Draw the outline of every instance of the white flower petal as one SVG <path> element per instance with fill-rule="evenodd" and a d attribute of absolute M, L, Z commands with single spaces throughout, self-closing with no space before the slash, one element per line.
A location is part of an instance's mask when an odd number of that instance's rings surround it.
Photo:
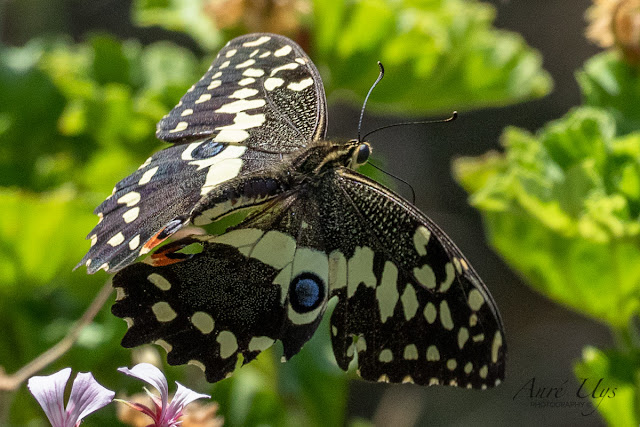
<path fill-rule="evenodd" d="M 148 363 L 140 363 L 130 369 L 124 367 L 118 368 L 118 371 L 146 382 L 157 389 L 160 393 L 163 411 L 167 407 L 168 397 L 168 385 L 164 374 L 156 367 Z"/>
<path fill-rule="evenodd" d="M 73 384 L 69 401 L 67 405 L 67 411 L 69 414 L 69 419 L 75 424 L 91 413 L 105 406 L 111 402 L 115 396 L 114 392 L 105 388 L 96 381 L 91 373 L 79 373 L 76 377 Z"/>
<path fill-rule="evenodd" d="M 205 394 L 201 394 L 194 391 L 176 382 L 177 386 L 177 390 L 171 402 L 167 411 L 167 415 L 170 415 L 172 413 L 176 414 L 179 412 L 190 403 L 198 399 L 205 398 L 211 399 L 211 396 Z"/>
<path fill-rule="evenodd" d="M 52 426 L 55 427 L 67 427 L 67 419 L 64 407 L 64 392 L 66 384 L 71 374 L 71 368 L 66 368 L 54 374 L 47 376 L 37 376 L 31 377 L 28 381 L 28 388 L 43 409 Z"/>

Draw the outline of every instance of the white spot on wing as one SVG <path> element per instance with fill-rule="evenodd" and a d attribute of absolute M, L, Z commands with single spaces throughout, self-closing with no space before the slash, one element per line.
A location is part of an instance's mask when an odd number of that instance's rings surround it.
<path fill-rule="evenodd" d="M 427 361 L 439 361 L 440 359 L 440 354 L 437 347 L 434 345 L 432 345 L 427 348 Z"/>
<path fill-rule="evenodd" d="M 469 338 L 469 332 L 467 328 L 463 327 L 461 327 L 458 334 L 458 345 L 460 349 L 462 349 Z"/>
<path fill-rule="evenodd" d="M 235 55 L 237 51 L 237 49 L 233 49 L 229 50 L 225 55 L 228 59 L 229 58 Z"/>
<path fill-rule="evenodd" d="M 167 291 L 171 289 L 171 283 L 164 277 L 159 274 L 155 273 L 151 273 L 147 278 L 148 281 L 153 284 L 158 288 L 163 291 Z"/>
<path fill-rule="evenodd" d="M 392 361 L 393 359 L 393 354 L 391 350 L 389 349 L 383 349 L 380 353 L 378 358 L 380 362 L 387 363 Z"/>
<path fill-rule="evenodd" d="M 280 78 L 272 77 L 270 77 L 264 81 L 264 86 L 266 90 L 271 91 L 276 88 L 281 86 L 284 84 L 284 80 Z"/>
<path fill-rule="evenodd" d="M 118 204 L 125 204 L 129 207 L 135 206 L 140 200 L 141 198 L 140 194 L 138 192 L 132 191 L 122 196 L 117 200 Z"/>
<path fill-rule="evenodd" d="M 368 247 L 356 247 L 354 254 L 348 262 L 348 270 L 347 275 L 348 279 L 347 288 L 347 297 L 352 297 L 361 283 L 368 287 L 375 288 L 376 284 L 376 278 L 373 272 L 373 265 L 374 253 L 372 249 Z"/>
<path fill-rule="evenodd" d="M 450 310 L 448 304 L 446 300 L 442 300 L 440 306 L 440 319 L 442 324 L 444 328 L 448 330 L 452 330 L 454 326 Z"/>
<path fill-rule="evenodd" d="M 483 296 L 482 295 L 477 289 L 472 289 L 469 293 L 468 298 L 468 302 L 471 309 L 475 311 L 479 310 L 482 305 L 483 305 L 485 301 Z"/>
<path fill-rule="evenodd" d="M 207 159 L 190 161 L 189 164 L 198 165 L 198 170 L 209 167 L 205 183 L 201 189 L 201 195 L 205 195 L 219 184 L 237 176 L 242 166 L 242 161 L 240 158 L 247 148 L 246 146 L 238 146 L 230 145 L 217 155 Z M 228 130 L 227 132 L 247 132 L 239 130 Z"/>
<path fill-rule="evenodd" d="M 416 279 L 421 285 L 429 289 L 434 289 L 436 286 L 436 277 L 434 271 L 427 263 L 420 268 L 414 268 L 413 272 Z"/>
<path fill-rule="evenodd" d="M 130 240 L 128 244 L 131 251 L 136 250 L 140 243 L 140 235 L 136 235 L 135 237 Z"/>
<path fill-rule="evenodd" d="M 158 170 L 159 168 L 160 167 L 156 166 L 143 173 L 143 174 L 138 183 L 138 185 L 144 185 L 148 183 L 152 178 Z"/>
<path fill-rule="evenodd" d="M 264 75 L 265 73 L 263 69 L 248 68 L 248 69 L 244 71 L 242 75 L 248 77 L 260 77 Z"/>
<path fill-rule="evenodd" d="M 434 323 L 435 320 L 437 316 L 437 310 L 434 304 L 430 302 L 428 302 L 424 310 L 424 316 L 428 323 L 430 324 Z"/>
<path fill-rule="evenodd" d="M 182 131 L 188 128 L 188 123 L 186 122 L 179 122 L 174 129 L 173 129 L 168 132 L 172 133 Z"/>
<path fill-rule="evenodd" d="M 155 316 L 158 321 L 163 323 L 173 321 L 177 316 L 177 314 L 167 302 L 162 301 L 157 303 L 152 306 L 152 310 Z"/>
<path fill-rule="evenodd" d="M 248 47 L 255 47 L 263 44 L 269 41 L 272 38 L 269 36 L 261 36 L 261 37 L 253 41 L 244 43 L 243 46 Z"/>
<path fill-rule="evenodd" d="M 124 240 L 124 236 L 122 232 L 119 232 L 106 242 L 110 245 L 110 246 L 115 247 L 123 243 L 125 239 Z"/>
<path fill-rule="evenodd" d="M 255 82 L 255 79 L 250 77 L 246 78 L 245 78 L 239 81 L 238 84 L 241 86 L 245 86 L 251 84 Z"/>
<path fill-rule="evenodd" d="M 403 293 L 401 297 L 405 318 L 407 321 L 413 318 L 415 315 L 419 306 L 419 304 L 415 290 L 410 284 L 407 284 Z"/>
<path fill-rule="evenodd" d="M 202 94 L 199 98 L 199 99 L 195 101 L 195 104 L 197 104 L 205 102 L 211 99 L 212 94 Z"/>
<path fill-rule="evenodd" d="M 238 348 L 237 340 L 235 336 L 232 332 L 228 331 L 221 331 L 216 339 L 216 340 L 220 345 L 220 357 L 225 359 L 231 356 Z"/>
<path fill-rule="evenodd" d="M 292 47 L 288 45 L 286 45 L 279 49 L 274 52 L 274 56 L 279 57 L 285 56 L 289 54 L 292 50 Z"/>
<path fill-rule="evenodd" d="M 291 83 L 287 86 L 288 89 L 296 91 L 301 91 L 310 86 L 313 84 L 313 80 L 311 77 L 304 79 L 299 82 L 295 82 Z"/>
<path fill-rule="evenodd" d="M 209 314 L 202 311 L 196 311 L 191 317 L 191 323 L 203 334 L 207 334 L 211 333 L 214 329 L 215 323 L 213 319 Z"/>
<path fill-rule="evenodd" d="M 152 159 L 152 157 L 150 157 L 145 160 L 145 162 L 137 169 L 142 169 L 149 165 L 151 163 Z"/>
<path fill-rule="evenodd" d="M 300 64 L 296 63 L 289 63 L 275 68 L 271 71 L 270 76 L 274 76 L 277 73 L 284 70 L 292 70 L 298 68 Z"/>
<path fill-rule="evenodd" d="M 256 63 L 257 62 L 253 59 L 249 59 L 241 63 L 236 65 L 236 69 L 245 68 L 250 66 Z"/>
<path fill-rule="evenodd" d="M 418 358 L 418 350 L 415 344 L 410 344 L 405 347 L 403 355 L 404 359 L 409 360 L 417 360 Z"/>
<path fill-rule="evenodd" d="M 260 113 L 260 114 L 251 115 L 243 112 L 238 112 L 235 117 L 233 124 L 225 126 L 216 127 L 216 130 L 244 130 L 262 126 L 266 119 L 265 115 Z M 238 141 L 228 141 L 221 139 L 216 138 L 215 141 L 220 142 L 240 142 Z"/>
<path fill-rule="evenodd" d="M 245 140 L 249 137 L 249 133 L 243 130 L 223 130 L 214 138 L 214 141 L 217 142 L 238 143 Z"/>
<path fill-rule="evenodd" d="M 427 228 L 423 226 L 419 226 L 416 230 L 413 237 L 414 246 L 419 255 L 422 256 L 426 255 L 427 253 L 426 247 L 430 239 L 431 232 Z"/>
<path fill-rule="evenodd" d="M 224 105 L 215 111 L 217 113 L 229 113 L 234 114 L 243 111 L 263 107 L 266 103 L 264 99 L 249 100 L 241 99 Z"/>
<path fill-rule="evenodd" d="M 339 289 L 347 286 L 347 262 L 343 254 L 338 250 L 333 250 L 329 256 L 329 286 L 333 289 Z"/>
<path fill-rule="evenodd" d="M 248 347 L 249 351 L 263 351 L 270 347 L 275 341 L 271 338 L 266 336 L 261 336 L 257 337 L 253 337 L 249 343 Z"/>
<path fill-rule="evenodd" d="M 498 359 L 499 351 L 502 345 L 502 336 L 500 331 L 496 331 L 493 341 L 492 346 L 492 351 L 491 355 L 493 363 L 497 363 Z"/>
<path fill-rule="evenodd" d="M 259 92 L 257 89 L 247 88 L 244 88 L 237 90 L 232 94 L 228 97 L 238 99 L 243 99 L 248 98 L 255 95 Z"/>
<path fill-rule="evenodd" d="M 185 109 L 181 114 L 181 116 L 187 116 L 192 114 L 193 113 L 193 109 Z"/>
<path fill-rule="evenodd" d="M 270 266 L 277 269 L 281 269 L 285 266 L 290 263 L 294 255 L 296 247 L 296 242 L 294 238 L 287 234 L 273 230 L 266 233 L 258 242 L 251 253 L 251 257 L 257 259 Z"/>
<path fill-rule="evenodd" d="M 381 322 L 386 322 L 388 318 L 392 316 L 397 302 L 399 298 L 399 294 L 397 288 L 398 268 L 390 261 L 386 261 L 379 286 L 376 289 L 376 298 L 379 307 Z"/>
<path fill-rule="evenodd" d="M 126 211 L 122 216 L 125 222 L 129 223 L 133 222 L 137 218 L 139 214 L 140 208 L 136 206 Z"/>
<path fill-rule="evenodd" d="M 220 81 L 222 80 L 213 80 L 209 85 L 207 88 L 207 90 L 211 90 L 216 88 L 220 86 L 222 82 Z"/>

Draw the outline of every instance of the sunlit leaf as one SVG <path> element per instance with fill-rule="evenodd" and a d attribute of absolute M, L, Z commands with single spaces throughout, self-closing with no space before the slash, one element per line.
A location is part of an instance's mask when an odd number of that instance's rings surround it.
<path fill-rule="evenodd" d="M 377 75 L 376 61 L 380 60 L 387 69 L 384 81 L 378 88 L 371 102 L 390 110 L 416 113 L 439 112 L 507 104 L 544 95 L 551 89 L 551 78 L 541 67 L 540 54 L 529 48 L 519 35 L 491 28 L 495 12 L 489 4 L 472 1 L 423 1 L 407 0 L 392 2 L 381 0 L 367 0 L 352 2 L 315 0 L 314 5 L 314 60 L 325 74 L 325 85 L 329 94 L 356 94 L 361 100 Z"/>
<path fill-rule="evenodd" d="M 606 109 L 616 120 L 618 133 L 622 135 L 632 131 L 640 129 L 640 107 L 638 103 L 640 96 L 640 82 L 637 69 L 620 58 L 619 51 L 608 51 L 593 57 L 586 62 L 583 69 L 577 73 L 577 79 L 581 87 L 586 104 Z"/>
<path fill-rule="evenodd" d="M 593 407 L 582 411 L 583 415 L 591 415 L 597 409 L 610 426 L 635 426 L 639 424 L 640 407 L 638 401 L 638 389 L 640 377 L 640 359 L 636 353 L 627 354 L 614 350 L 602 351 L 593 347 L 587 347 L 583 350 L 582 359 L 574 365 L 574 370 L 581 387 L 577 393 L 590 399 Z"/>
<path fill-rule="evenodd" d="M 605 111 L 586 107 L 578 109 L 551 123 L 535 135 L 511 127 L 503 135 L 504 155 L 493 154 L 485 157 L 460 159 L 454 166 L 457 179 L 471 195 L 471 202 L 482 211 L 490 242 L 512 267 L 522 275 L 529 284 L 550 298 L 617 327 L 624 326 L 640 307 L 640 232 L 638 194 L 640 187 L 640 132 L 621 138 L 615 138 L 615 122 Z"/>

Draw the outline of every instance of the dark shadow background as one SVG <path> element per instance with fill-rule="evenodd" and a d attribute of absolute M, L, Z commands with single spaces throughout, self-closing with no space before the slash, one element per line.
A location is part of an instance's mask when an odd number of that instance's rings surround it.
<path fill-rule="evenodd" d="M 393 386 L 352 381 L 348 406 L 350 415 L 376 420 L 380 425 L 505 425 L 536 426 L 541 425 L 592 426 L 604 424 L 598 414 L 581 415 L 593 411 L 589 402 L 580 407 L 533 408 L 525 392 L 513 397 L 533 376 L 540 387 L 563 387 L 567 390 L 565 401 L 586 402 L 574 397 L 579 385 L 573 374 L 572 362 L 580 357 L 583 347 L 588 344 L 603 347 L 612 346 L 612 340 L 606 327 L 549 301 L 526 286 L 486 244 L 480 215 L 468 205 L 466 193 L 453 181 L 450 162 L 456 157 L 479 155 L 491 149 L 499 149 L 499 136 L 506 126 L 513 125 L 534 131 L 549 121 L 560 117 L 581 101 L 573 72 L 598 50 L 584 39 L 584 12 L 591 2 L 586 0 L 491 0 L 497 10 L 496 27 L 519 32 L 530 45 L 542 53 L 545 67 L 553 76 L 555 88 L 552 94 L 543 99 L 509 107 L 470 112 L 462 110 L 455 123 L 402 127 L 376 133 L 371 139 L 376 155 L 383 158 L 388 171 L 411 183 L 416 191 L 416 205 L 444 229 L 466 255 L 490 289 L 498 304 L 504 320 L 509 351 L 506 381 L 498 388 L 483 392 L 444 387 Z M 146 43 L 161 39 L 170 39 L 197 52 L 199 47 L 187 37 L 154 28 L 148 29 L 133 27 L 130 17 L 131 2 L 115 0 L 91 1 L 71 0 L 50 2 L 45 0 L 12 0 L 0 5 L 2 42 L 19 46 L 31 37 L 51 33 L 66 33 L 81 41 L 87 32 L 107 31 L 121 38 L 136 38 Z M 329 110 L 329 137 L 355 137 L 359 111 L 350 106 L 333 104 Z M 369 115 L 365 118 L 364 131 L 383 125 L 408 120 L 402 117 L 376 117 Z M 409 192 L 395 182 L 389 182 L 407 196 Z"/>

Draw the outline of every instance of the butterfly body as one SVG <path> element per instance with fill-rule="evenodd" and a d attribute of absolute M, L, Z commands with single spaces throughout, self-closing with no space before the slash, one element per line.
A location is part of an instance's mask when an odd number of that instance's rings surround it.
<path fill-rule="evenodd" d="M 119 294 L 112 312 L 130 323 L 122 344 L 127 348 L 154 341 L 167 349 L 169 364 L 191 363 L 200 366 L 211 383 L 231 375 L 239 359 L 247 363 L 278 340 L 282 342 L 285 360 L 295 355 L 315 332 L 332 298 L 338 299 L 330 319 L 331 341 L 338 365 L 345 370 L 357 355 L 358 373 L 366 380 L 488 388 L 499 383 L 504 376 L 505 349 L 502 322 L 489 291 L 461 253 L 442 230 L 407 200 L 357 172 L 357 167 L 366 162 L 372 150 L 368 142 L 324 140 L 326 113 L 322 83 L 315 67 L 301 49 L 289 39 L 271 34 L 253 34 L 234 39 L 222 50 L 206 74 L 158 125 L 158 137 L 177 144 L 154 155 L 136 173 L 117 184 L 114 194 L 97 209 L 104 219 L 89 236 L 96 242 L 84 260 L 91 272 L 105 264 L 110 271 L 119 271 L 112 281 Z M 128 264 L 187 224 L 203 225 L 242 208 L 255 208 L 245 220 L 217 236 L 191 236 L 163 246 L 142 263 Z M 182 248 L 194 244 L 201 247 L 199 253 L 185 253 Z"/>

